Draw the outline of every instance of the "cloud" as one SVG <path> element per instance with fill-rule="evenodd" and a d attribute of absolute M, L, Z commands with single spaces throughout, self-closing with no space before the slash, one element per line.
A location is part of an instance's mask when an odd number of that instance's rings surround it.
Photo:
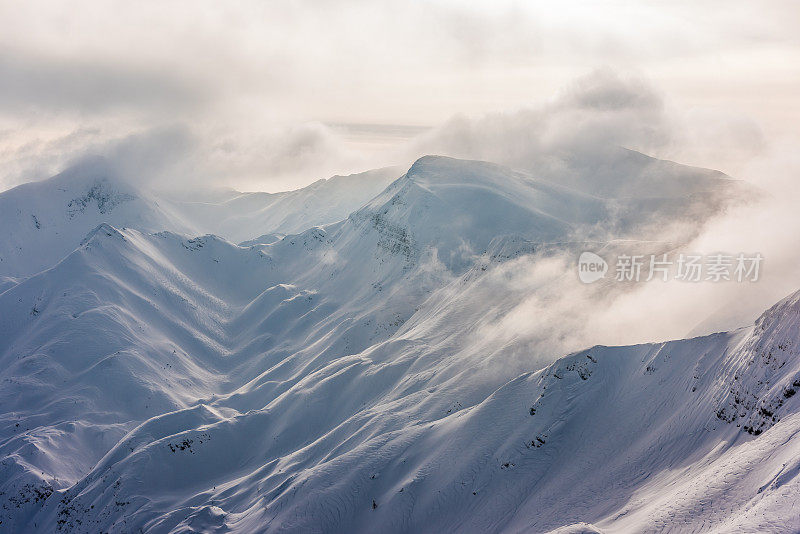
<path fill-rule="evenodd" d="M 50 177 L 65 169 L 73 160 L 86 154 L 89 147 L 104 143 L 108 140 L 107 134 L 98 128 L 86 127 L 64 132 L 58 131 L 54 133 L 25 127 L 0 130 L 0 183 L 0 191 L 26 182 L 42 180 Z"/>
<path fill-rule="evenodd" d="M 575 258 L 560 255 L 538 263 L 525 259 L 504 266 L 497 279 L 525 295 L 512 312 L 489 324 L 485 333 L 549 343 L 554 354 L 596 342 L 625 343 L 682 336 L 696 328 L 728 328 L 744 324 L 772 301 L 800 286 L 796 180 L 800 170 L 796 156 L 797 138 L 780 145 L 780 136 L 796 129 L 799 43 L 794 23 L 798 7 L 794 2 L 645 2 L 590 6 L 577 2 L 366 2 L 299 2 L 287 3 L 241 2 L 234 7 L 210 2 L 68 4 L 42 1 L 0 6 L 0 188 L 50 176 L 87 155 L 103 155 L 117 174 L 135 183 L 163 187 L 231 186 L 272 191 L 298 187 L 323 177 L 393 164 L 407 165 L 426 153 L 498 162 L 545 177 L 614 178 L 608 150 L 622 145 L 652 155 L 720 169 L 761 186 L 772 196 L 714 217 L 687 248 L 699 251 L 761 252 L 765 258 L 763 280 L 754 285 L 644 285 L 610 294 L 580 285 L 568 273 Z M 439 125 L 409 141 L 368 152 L 324 122 Z M 577 184 L 592 194 L 598 183 Z M 738 312 L 718 315 L 721 308 Z"/>
<path fill-rule="evenodd" d="M 42 138 L 0 152 L 4 173 L 0 178 L 0 187 L 4 184 L 9 187 L 25 182 L 46 179 L 86 158 L 103 157 L 109 169 L 121 179 L 145 186 L 177 180 L 185 184 L 191 175 L 190 162 L 197 157 L 198 141 L 186 127 L 177 126 L 159 127 L 121 136 L 112 136 L 100 129 L 83 129 L 50 138 Z M 13 132 L 8 132 L 8 137 L 13 137 Z"/>
<path fill-rule="evenodd" d="M 198 108 L 210 99 L 207 87 L 187 80 L 185 74 L 108 61 L 68 60 L 36 55 L 17 50 L 0 52 L 0 107 L 7 114 L 25 115 L 33 111 L 75 115 L 94 114 L 132 110 L 175 114 Z"/>
<path fill-rule="evenodd" d="M 364 156 L 350 149 L 340 134 L 326 125 L 316 122 L 308 122 L 264 129 L 252 133 L 227 130 L 216 130 L 205 136 L 202 160 L 205 169 L 222 182 L 233 182 L 237 187 L 247 189 L 260 189 L 268 182 L 271 190 L 287 190 L 345 171 L 366 170 L 371 166 Z"/>
<path fill-rule="evenodd" d="M 340 138 L 328 127 L 320 123 L 306 123 L 291 127 L 274 135 L 262 139 L 263 147 L 260 151 L 260 156 L 265 174 L 280 175 L 317 168 L 338 159 L 344 151 Z"/>
<path fill-rule="evenodd" d="M 765 192 L 718 213 L 699 214 L 702 218 L 681 218 L 674 212 L 672 219 L 658 221 L 649 239 L 672 239 L 676 227 L 692 238 L 671 253 L 698 253 L 761 254 L 765 258 L 758 283 L 684 283 L 676 281 L 643 283 L 626 288 L 582 285 L 574 274 L 576 255 L 572 251 L 547 257 L 529 257 L 500 266 L 493 275 L 497 285 L 493 293 L 524 296 L 512 309 L 484 325 L 475 336 L 489 347 L 513 343 L 529 347 L 520 354 L 547 354 L 546 359 L 596 343 L 625 344 L 674 339 L 746 326 L 775 301 L 800 288 L 800 223 L 793 207 L 800 203 L 800 159 L 796 156 L 797 138 L 767 139 L 755 121 L 730 109 L 676 109 L 642 77 L 621 75 L 609 69 L 599 69 L 568 85 L 546 104 L 517 111 L 476 117 L 459 116 L 416 140 L 413 153 L 429 152 L 492 161 L 531 171 L 536 176 L 565 178 L 573 170 L 586 180 L 576 183 L 588 193 L 597 194 L 600 179 L 620 180 L 627 171 L 607 156 L 609 147 L 627 146 L 660 156 L 693 163 L 717 162 L 717 166 L 735 170 L 735 177 L 745 179 Z M 654 253 L 651 244 L 642 243 L 640 254 Z M 607 239 L 618 237 L 607 227 Z"/>
<path fill-rule="evenodd" d="M 556 107 L 568 109 L 580 109 L 596 111 L 611 111 L 616 112 L 634 110 L 640 110 L 646 113 L 663 110 L 663 99 L 643 80 L 635 78 L 623 78 L 611 69 L 605 68 L 595 71 L 576 80 L 567 86 L 556 103 Z"/>
<path fill-rule="evenodd" d="M 332 129 L 320 123 L 307 123 L 258 131 L 256 135 L 219 128 L 192 128 L 186 124 L 179 123 L 141 130 L 134 133 L 109 138 L 95 131 L 92 135 L 83 135 L 79 132 L 53 142 L 36 144 L 5 155 L 8 159 L 15 160 L 21 176 L 29 179 L 44 179 L 83 159 L 100 156 L 119 178 L 147 187 L 159 189 L 178 189 L 230 187 L 258 190 L 268 183 L 272 190 L 285 190 L 331 176 L 343 170 L 366 170 L 373 167 L 362 155 L 349 149 L 341 136 Z"/>
<path fill-rule="evenodd" d="M 734 205 L 705 221 L 693 238 L 670 251 L 669 258 L 674 261 L 680 253 L 710 255 L 715 253 L 761 255 L 763 260 L 757 282 L 717 282 L 705 280 L 697 283 L 657 280 L 626 285 L 614 282 L 585 285 L 578 280 L 575 263 L 580 251 L 567 251 L 544 257 L 530 256 L 498 266 L 491 275 L 496 285 L 492 293 L 509 295 L 508 300 L 515 303 L 510 310 L 484 324 L 474 335 L 489 347 L 514 343 L 527 349 L 514 352 L 522 354 L 520 366 L 548 363 L 564 353 L 597 344 L 619 345 L 661 341 L 736 329 L 750 324 L 778 300 L 800 289 L 800 221 L 795 212 L 800 200 L 800 190 L 797 186 L 800 164 L 796 149 L 798 138 L 774 143 L 751 158 L 742 169 L 742 176 L 759 185 L 765 194 L 754 196 L 750 202 Z M 626 243 L 633 253 L 648 255 L 655 252 L 652 243 Z M 605 249 L 606 260 L 616 257 Z M 696 220 L 685 220 L 686 224 L 698 226 Z M 614 263 L 608 276 L 614 277 Z"/>
<path fill-rule="evenodd" d="M 547 105 L 504 113 L 494 113 L 477 118 L 457 117 L 419 139 L 414 149 L 417 153 L 430 152 L 458 157 L 492 161 L 523 169 L 534 169 L 548 163 L 544 160 L 557 153 L 569 153 L 571 157 L 591 157 L 611 147 L 624 146 L 650 152 L 667 145 L 672 137 L 672 127 L 666 115 L 662 98 L 642 79 L 634 77 L 623 77 L 608 69 L 599 69 L 573 82 Z"/>
<path fill-rule="evenodd" d="M 529 165 L 535 155 L 556 149 L 588 151 L 603 140 L 677 158 L 680 151 L 667 148 L 695 141 L 691 162 L 737 170 L 744 162 L 737 148 L 756 130 L 792 129 L 798 118 L 792 104 L 799 88 L 793 70 L 800 48 L 791 24 L 798 7 L 780 0 L 761 5 L 744 2 L 668 3 L 651 1 L 592 6 L 582 2 L 449 1 L 395 3 L 387 0 L 264 2 L 246 0 L 235 4 L 172 1 L 145 5 L 114 0 L 105 3 L 34 1 L 0 6 L 0 132 L 11 132 L 0 140 L 0 183 L 13 184 L 62 160 L 41 151 L 40 163 L 32 164 L 31 146 L 57 145 L 77 132 L 99 131 L 92 143 L 182 123 L 229 168 L 224 183 L 240 181 L 250 187 L 272 190 L 301 185 L 317 178 L 313 173 L 346 172 L 386 164 L 405 164 L 421 153 L 445 153 Z M 433 127 L 458 113 L 466 113 L 411 148 L 397 146 L 365 157 L 336 132 L 311 133 L 317 123 L 419 124 Z M 547 106 L 531 107 L 568 81 L 600 64 L 639 74 L 665 93 L 679 95 L 698 134 L 682 140 L 665 120 L 676 120 L 676 113 L 662 110 L 661 96 L 640 80 L 605 69 L 572 84 Z M 697 110 L 704 106 L 752 113 L 757 124 L 752 129 L 735 113 L 715 131 Z M 282 161 L 300 161 L 294 183 Z M 296 137 L 294 148 L 282 145 L 281 135 Z M 271 160 L 259 151 L 285 151 Z M 716 162 L 724 157 L 737 162 L 729 168 Z M 318 164 L 325 157 L 341 166 Z M 25 154 L 8 155 L 25 146 Z"/>
<path fill-rule="evenodd" d="M 428 153 L 491 161 L 534 172 L 538 177 L 557 178 L 572 186 L 588 187 L 578 179 L 587 176 L 587 167 L 610 169 L 615 161 L 617 146 L 631 147 L 652 155 L 680 158 L 686 153 L 691 163 L 702 163 L 723 150 L 744 159 L 756 153 L 763 144 L 752 122 L 729 116 L 726 121 L 709 119 L 697 111 L 687 120 L 667 107 L 661 94 L 639 75 L 623 75 L 605 67 L 591 72 L 569 84 L 548 101 L 518 110 L 475 116 L 459 115 L 407 141 L 401 136 L 388 144 L 379 127 L 369 130 L 382 141 L 372 145 L 352 141 L 346 128 L 328 126 L 316 121 L 273 123 L 204 120 L 167 122 L 163 120 L 148 121 L 144 128 L 136 121 L 105 119 L 69 133 L 52 136 L 49 124 L 35 123 L 33 128 L 9 130 L 7 146 L 13 146 L 14 135 L 27 139 L 38 128 L 45 132 L 36 142 L 18 142 L 16 147 L 0 151 L 6 185 L 47 177 L 61 170 L 58 166 L 85 153 L 103 154 L 112 159 L 126 159 L 121 147 L 149 153 L 128 159 L 135 162 L 170 161 L 170 179 L 143 165 L 134 179 L 151 184 L 231 186 L 251 190 L 271 190 L 292 189 L 331 175 L 356 172 L 389 165 L 409 166 L 414 160 Z M 612 180 L 613 175 L 595 171 L 595 180 Z"/>
<path fill-rule="evenodd" d="M 766 139 L 756 122 L 731 112 L 700 110 L 678 111 L 641 76 L 623 75 L 604 67 L 570 83 L 547 102 L 519 110 L 475 116 L 460 115 L 416 137 L 409 144 L 375 154 L 366 154 L 350 145 L 341 130 L 313 121 L 281 125 L 254 125 L 251 129 L 213 122 L 179 123 L 122 133 L 91 127 L 17 144 L 13 128 L 0 133 L 0 157 L 15 164 L 3 168 L 25 169 L 43 179 L 61 169 L 43 172 L 89 154 L 103 154 L 121 177 L 150 186 L 180 187 L 235 185 L 243 189 L 288 189 L 332 174 L 398 163 L 408 165 L 418 156 L 431 153 L 494 161 L 548 176 L 564 176 L 566 161 L 583 177 L 614 176 L 615 168 L 600 169 L 608 148 L 624 145 L 657 155 L 672 154 L 680 162 L 685 154 L 700 160 L 730 151 L 741 155 L 738 174 L 765 189 L 771 195 L 712 218 L 685 250 L 708 254 L 716 251 L 762 253 L 765 258 L 762 280 L 755 284 L 716 284 L 644 283 L 626 290 L 605 291 L 580 284 L 571 269 L 577 255 L 564 254 L 543 258 L 527 258 L 501 266 L 493 276 L 496 284 L 519 300 L 510 311 L 492 319 L 478 333 L 487 344 L 523 343 L 553 357 L 595 343 L 623 344 L 675 338 L 745 325 L 776 299 L 800 287 L 800 224 L 794 214 L 799 199 L 796 184 L 800 164 L 794 150 L 798 143 L 790 138 L 783 146 Z M 697 228 L 697 220 L 673 221 Z"/>
<path fill-rule="evenodd" d="M 4 150 L 0 150 L 3 172 L 0 176 L 0 190 L 29 181 L 41 180 L 54 175 L 82 159 L 101 156 L 119 178 L 147 187 L 172 189 L 232 187 L 248 190 L 289 190 L 338 173 L 363 171 L 380 166 L 380 160 L 351 149 L 339 133 L 326 125 L 313 122 L 259 129 L 255 132 L 232 130 L 225 127 L 201 127 L 180 123 L 139 129 L 131 133 L 119 134 L 97 128 L 78 130 L 70 133 L 18 144 L 11 142 L 15 136 L 13 129 L 4 133 L 10 141 Z M 0 131 L 0 147 L 3 139 Z"/>

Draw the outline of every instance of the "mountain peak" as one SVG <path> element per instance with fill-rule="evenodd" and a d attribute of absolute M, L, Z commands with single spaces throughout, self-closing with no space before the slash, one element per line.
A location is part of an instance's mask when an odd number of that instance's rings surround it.
<path fill-rule="evenodd" d="M 124 239 L 124 235 L 115 227 L 107 223 L 100 223 L 98 226 L 91 230 L 81 242 L 81 246 L 86 245 L 97 237 L 118 237 Z"/>
<path fill-rule="evenodd" d="M 417 250 L 411 256 L 418 256 L 424 248 L 432 247 L 438 251 L 438 258 L 457 272 L 486 251 L 492 240 L 501 235 L 517 235 L 541 241 L 563 238 L 572 231 L 572 215 L 601 217 L 602 206 L 595 200 L 549 184 L 542 184 L 523 174 L 499 165 L 480 161 L 464 160 L 441 156 L 426 156 L 414 162 L 409 171 L 350 218 L 357 222 L 368 220 L 387 239 L 402 235 L 404 243 L 413 243 Z"/>
<path fill-rule="evenodd" d="M 796 328 L 800 314 L 800 290 L 789 295 L 778 302 L 767 310 L 756 320 L 755 324 L 757 328 L 763 331 L 771 330 L 781 328 L 781 325 L 787 324 L 792 328 Z"/>
<path fill-rule="evenodd" d="M 459 159 L 446 156 L 434 155 L 427 155 L 416 160 L 406 173 L 407 179 L 424 184 L 484 184 L 489 185 L 498 180 L 507 182 L 511 177 L 520 177 L 519 173 L 497 164 L 478 160 Z"/>

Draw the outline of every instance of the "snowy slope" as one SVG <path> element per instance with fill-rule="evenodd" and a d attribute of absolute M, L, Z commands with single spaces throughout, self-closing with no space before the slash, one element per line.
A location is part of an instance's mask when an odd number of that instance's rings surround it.
<path fill-rule="evenodd" d="M 242 242 L 264 234 L 284 235 L 297 233 L 312 227 L 339 221 L 383 190 L 392 181 L 403 172 L 394 166 L 346 176 L 335 176 L 326 180 L 322 179 L 306 187 L 297 190 L 277 193 L 242 193 L 234 191 L 210 192 L 200 198 L 188 199 L 184 193 L 164 194 L 162 201 L 183 218 L 190 222 L 199 233 L 212 233 L 226 238 L 233 242 Z"/>
<path fill-rule="evenodd" d="M 534 339 L 502 340 L 486 335 L 487 328 L 529 295 L 506 283 L 506 264 L 555 250 L 571 250 L 599 228 L 618 227 L 620 236 L 646 238 L 649 213 L 619 199 L 599 198 L 488 163 L 426 156 L 367 204 L 340 221 L 281 238 L 266 236 L 244 247 L 213 236 L 196 237 L 102 223 L 43 271 L 0 290 L 0 525 L 13 531 L 314 532 L 546 531 L 579 523 L 566 531 L 655 531 L 670 521 L 684 530 L 796 527 L 799 517 L 783 510 L 796 493 L 797 397 L 790 393 L 800 373 L 793 351 L 798 339 L 798 295 L 774 307 L 753 327 L 728 334 L 635 347 L 597 347 L 562 358 Z M 712 184 L 712 207 L 727 195 L 727 179 Z M 695 202 L 691 196 L 670 198 L 672 207 Z"/>
<path fill-rule="evenodd" d="M 100 158 L 86 160 L 48 180 L 24 184 L 0 194 L 0 277 L 25 277 L 51 266 L 74 249 L 88 232 L 101 223 L 108 223 L 119 227 L 132 226 L 145 230 L 156 231 L 168 228 L 178 231 L 189 231 L 188 227 L 164 212 L 153 197 L 126 182 L 117 180 L 106 162 Z"/>
<path fill-rule="evenodd" d="M 173 412 L 151 418 L 137 428 L 115 428 L 118 444 L 83 477 L 60 481 L 67 491 L 57 499 L 30 502 L 2 519 L 7 523 L 19 518 L 76 532 L 146 528 L 158 531 L 211 528 L 216 522 L 246 533 L 269 526 L 284 531 L 425 531 L 461 529 L 467 531 L 541 531 L 583 521 L 609 531 L 657 530 L 667 525 L 687 529 L 710 528 L 791 531 L 800 518 L 787 512 L 797 493 L 796 467 L 800 371 L 795 350 L 799 333 L 800 292 L 769 310 L 752 328 L 696 339 L 630 347 L 595 347 L 477 394 L 446 387 L 452 371 L 439 345 L 406 331 L 361 353 L 322 361 L 303 371 L 282 360 L 242 387 L 224 387 L 246 350 L 229 353 L 208 340 L 163 351 L 158 359 L 145 357 L 161 337 L 149 331 L 134 343 L 142 352 L 122 359 L 128 373 L 111 373 L 123 381 L 135 377 L 157 390 L 163 388 L 156 373 L 136 368 L 146 360 L 164 362 L 172 393 Z M 29 431 L 32 421 L 23 417 L 19 437 L 3 446 L 17 445 L 2 467 L 17 473 L 27 464 L 60 459 L 52 443 L 87 454 L 80 424 L 65 422 L 55 429 Z M 7 495 L 44 495 L 58 486 L 47 477 L 37 482 L 18 475 L 19 481 L 3 488 Z M 120 236 L 105 228 L 89 244 L 95 249 L 120 245 Z M 185 403 L 202 386 L 220 393 L 205 396 L 202 403 Z M 279 309 L 299 300 L 289 288 L 280 288 L 281 297 Z M 146 405 L 116 408 L 147 411 L 147 394 L 126 395 Z M 109 379 L 108 368 L 90 379 L 82 369 L 82 384 Z M 185 373 L 190 363 L 201 364 L 203 372 Z M 169 412 L 168 405 L 153 403 L 155 412 Z M 45 318 L 54 304 L 47 303 L 39 315 Z M 100 360 L 113 368 L 117 356 Z M 110 418 L 114 412 L 104 405 L 101 415 Z M 221 345 L 236 346 L 217 333 Z M 143 238 L 125 234 L 123 243 Z M 251 261 L 270 263 L 256 255 Z M 94 421 L 84 427 L 103 428 Z M 210 260 L 225 258 L 217 251 Z"/>
<path fill-rule="evenodd" d="M 130 227 L 153 232 L 167 230 L 193 235 L 212 233 L 235 242 L 255 239 L 258 243 L 272 242 L 262 234 L 278 234 L 276 238 L 314 226 L 339 221 L 380 192 L 401 173 L 391 168 L 381 169 L 350 176 L 337 176 L 295 191 L 279 193 L 241 193 L 233 191 L 196 191 L 188 195 L 192 200 L 177 201 L 165 192 L 156 192 L 120 179 L 106 161 L 100 157 L 86 160 L 47 180 L 25 184 L 0 194 L 0 289 L 51 266 L 77 247 L 84 236 L 99 224 L 106 223 L 118 228 Z"/>
<path fill-rule="evenodd" d="M 435 248 L 438 260 L 451 269 L 460 272 L 469 267 L 480 256 L 514 240 L 538 243 L 595 240 L 614 238 L 645 239 L 657 238 L 678 241 L 689 237 L 681 231 L 669 233 L 670 223 L 691 220 L 695 230 L 723 207 L 740 198 L 743 190 L 739 183 L 717 176 L 704 182 L 702 196 L 693 190 L 683 196 L 640 198 L 603 198 L 541 180 L 530 174 L 516 171 L 489 162 L 469 161 L 437 156 L 427 156 L 418 160 L 405 174 L 359 210 L 350 215 L 345 225 L 376 229 L 380 235 L 380 246 L 404 254 L 410 262 L 423 251 Z M 325 228 L 328 234 L 339 232 L 340 227 Z M 672 172 L 664 179 L 673 180 Z M 686 167 L 689 176 L 695 171 Z"/>

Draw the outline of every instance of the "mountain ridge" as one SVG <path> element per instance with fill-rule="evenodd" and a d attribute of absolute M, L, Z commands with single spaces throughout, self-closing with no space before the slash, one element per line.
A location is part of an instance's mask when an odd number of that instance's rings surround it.
<path fill-rule="evenodd" d="M 618 218 L 607 201 L 538 180 L 534 175 L 491 164 L 426 156 L 376 196 L 341 220 L 240 246 L 213 235 L 195 236 L 169 230 L 150 231 L 100 222 L 56 263 L 0 291 L 0 406 L 0 520 L 5 528 L 82 532 L 134 530 L 161 532 L 451 531 L 513 532 L 561 529 L 611 531 L 706 528 L 789 528 L 800 523 L 797 513 L 780 513 L 800 486 L 792 456 L 800 450 L 800 396 L 788 394 L 799 375 L 800 291 L 770 309 L 752 327 L 686 340 L 615 347 L 599 345 L 563 356 L 537 337 L 486 335 L 525 300 L 543 290 L 540 308 L 554 304 L 546 284 L 515 287 L 509 275 L 573 251 L 595 228 Z M 624 235 L 648 235 L 647 217 L 632 205 Z"/>

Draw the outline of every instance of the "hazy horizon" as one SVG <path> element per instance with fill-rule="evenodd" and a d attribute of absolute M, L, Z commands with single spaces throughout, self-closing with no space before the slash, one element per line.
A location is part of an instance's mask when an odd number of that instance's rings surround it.
<path fill-rule="evenodd" d="M 796 125 L 800 120 L 800 39 L 794 28 L 800 9 L 795 2 L 602 2 L 441 2 L 346 2 L 240 3 L 234 6 L 203 2 L 170 2 L 142 6 L 123 3 L 0 2 L 0 189 L 50 176 L 86 153 L 114 154 L 125 143 L 172 181 L 270 191 L 298 188 L 321 178 L 407 162 L 437 147 L 418 137 L 457 121 L 518 114 L 551 106 L 593 72 L 611 72 L 637 91 L 647 92 L 657 140 L 641 131 L 620 141 L 654 156 L 714 168 L 747 180 L 750 161 L 795 140 Z M 611 100 L 587 105 L 612 107 L 618 104 Z"/>

